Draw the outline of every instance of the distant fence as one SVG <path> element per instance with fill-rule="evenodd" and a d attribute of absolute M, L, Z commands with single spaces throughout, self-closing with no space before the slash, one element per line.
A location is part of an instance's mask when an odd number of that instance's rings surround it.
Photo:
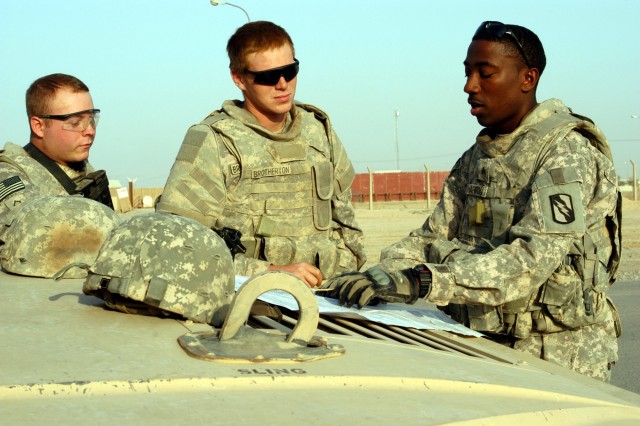
<path fill-rule="evenodd" d="M 352 202 L 365 202 L 372 201 L 377 202 L 392 201 L 415 200 L 426 200 L 429 193 L 430 199 L 435 200 L 439 199 L 444 182 L 449 173 L 441 171 L 430 172 L 427 179 L 427 172 L 397 172 L 377 172 L 356 174 L 354 182 L 352 186 Z M 429 186 L 427 193 L 427 182 Z"/>
<path fill-rule="evenodd" d="M 420 200 L 427 200 L 427 182 L 429 182 L 429 189 L 430 199 L 437 201 L 440 196 L 444 181 L 450 172 L 435 171 L 429 173 L 429 180 L 425 172 L 377 172 L 356 174 L 352 187 L 352 202 L 369 202 L 372 198 L 373 202 Z M 164 188 L 139 188 L 133 187 L 132 205 L 126 200 L 117 198 L 116 190 L 112 188 L 112 197 L 117 210 L 126 212 L 132 208 L 155 207 L 155 201 L 162 192 Z M 370 186 L 372 190 L 372 197 L 370 197 Z M 147 201 L 151 201 L 151 205 L 147 205 Z"/>

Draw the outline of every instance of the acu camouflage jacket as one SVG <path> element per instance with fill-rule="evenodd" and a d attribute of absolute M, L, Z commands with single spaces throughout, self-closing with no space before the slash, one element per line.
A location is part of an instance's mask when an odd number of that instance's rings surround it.
<path fill-rule="evenodd" d="M 606 291 L 613 278 L 619 257 L 619 195 L 616 175 L 605 138 L 596 126 L 589 120 L 574 114 L 558 100 L 548 100 L 532 110 L 515 131 L 507 135 L 491 136 L 485 131 L 480 133 L 475 144 L 459 159 L 445 183 L 441 200 L 424 225 L 399 242 L 384 250 L 381 256 L 382 264 L 389 269 L 400 269 L 424 262 L 433 273 L 433 284 L 426 299 L 443 307 L 456 319 L 477 330 L 514 335 L 523 339 L 531 332 L 549 333 L 578 327 L 603 320 L 609 311 L 606 299 Z"/>

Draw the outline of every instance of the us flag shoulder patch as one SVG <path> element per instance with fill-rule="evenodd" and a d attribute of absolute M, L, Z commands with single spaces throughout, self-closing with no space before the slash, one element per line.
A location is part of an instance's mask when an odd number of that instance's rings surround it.
<path fill-rule="evenodd" d="M 0 201 L 1 201 L 8 196 L 18 191 L 22 190 L 26 187 L 23 182 L 19 176 L 14 176 L 3 180 L 0 184 Z"/>

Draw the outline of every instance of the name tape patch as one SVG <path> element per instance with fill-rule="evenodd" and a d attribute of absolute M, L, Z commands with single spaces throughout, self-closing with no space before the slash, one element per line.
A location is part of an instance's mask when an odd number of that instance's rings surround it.
<path fill-rule="evenodd" d="M 291 173 L 291 166 L 279 166 L 277 167 L 269 167 L 261 169 L 251 170 L 251 178 L 256 179 L 267 177 L 290 175 Z"/>

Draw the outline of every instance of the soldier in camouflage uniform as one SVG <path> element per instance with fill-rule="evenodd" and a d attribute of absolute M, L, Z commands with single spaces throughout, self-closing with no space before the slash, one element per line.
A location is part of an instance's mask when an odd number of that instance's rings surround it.
<path fill-rule="evenodd" d="M 217 230 L 228 229 L 239 231 L 245 251 L 236 253 L 234 258 L 235 274 L 250 276 L 268 269 L 292 272 L 312 287 L 319 285 L 322 280 L 343 272 L 360 268 L 365 262 L 362 231 L 355 221 L 350 189 L 354 176 L 354 169 L 326 114 L 316 107 L 294 102 L 299 62 L 294 57 L 293 42 L 284 29 L 270 22 L 250 22 L 238 29 L 228 42 L 227 49 L 230 59 L 231 77 L 243 94 L 244 101 L 227 101 L 203 121 L 189 129 L 172 168 L 157 210 L 187 216 Z"/>
<path fill-rule="evenodd" d="M 458 160 L 445 183 L 441 200 L 423 226 L 381 253 L 381 262 L 364 273 L 347 274 L 326 282 L 324 287 L 343 304 L 364 306 L 377 300 L 413 303 L 419 298 L 435 303 L 455 319 L 499 342 L 604 381 L 609 381 L 611 365 L 617 360 L 617 336 L 620 330 L 617 314 L 607 295 L 608 286 L 613 282 L 620 255 L 620 199 L 611 154 L 604 136 L 589 119 L 575 114 L 558 100 L 552 99 L 538 104 L 535 95 L 538 81 L 546 62 L 543 48 L 537 36 L 526 28 L 489 21 L 482 24 L 470 44 L 464 64 L 467 81 L 464 87 L 472 113 L 484 128 L 476 138 L 476 143 Z"/>
<path fill-rule="evenodd" d="M 96 172 L 88 162 L 89 152 L 95 137 L 99 111 L 95 109 L 87 86 L 77 78 L 66 74 L 54 74 L 38 78 L 26 91 L 26 106 L 31 130 L 30 141 L 24 148 L 8 142 L 0 153 L 0 216 L 5 224 L 0 229 L 1 240 L 9 225 L 6 220 L 10 212 L 26 200 L 39 196 L 55 196 L 75 194 L 87 194 L 83 189 L 94 188 L 98 178 L 102 187 L 101 202 L 112 208 L 106 177 L 103 171 Z"/>

